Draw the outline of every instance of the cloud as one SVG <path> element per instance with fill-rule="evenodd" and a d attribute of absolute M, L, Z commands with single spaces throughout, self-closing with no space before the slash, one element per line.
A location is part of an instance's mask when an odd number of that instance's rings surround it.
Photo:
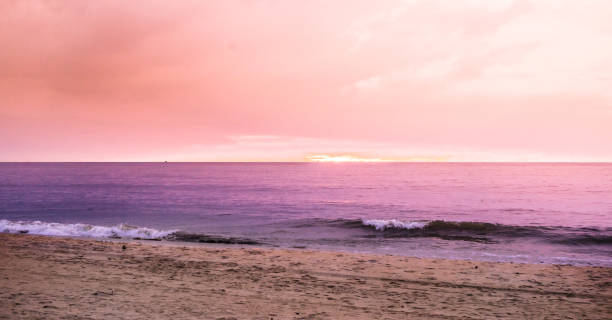
<path fill-rule="evenodd" d="M 381 78 L 378 76 L 374 76 L 372 77 L 360 80 L 356 82 L 355 82 L 354 86 L 359 89 L 374 89 L 380 86 L 381 82 Z"/>
<path fill-rule="evenodd" d="M 170 158 L 201 159 L 295 159 L 304 153 L 369 152 L 366 146 L 390 144 L 390 148 L 375 148 L 377 158 L 392 155 L 454 156 L 462 150 L 476 150 L 489 159 L 488 149 L 516 158 L 503 150 L 518 150 L 526 155 L 541 154 L 612 160 L 612 151 L 602 147 L 612 140 L 610 105 L 612 32 L 608 21 L 612 7 L 607 1 L 591 1 L 587 4 L 570 1 L 332 1 L 179 1 L 97 1 L 2 1 L 0 27 L 0 131 L 0 160 L 72 160 Z M 209 151 L 206 157 L 193 145 Z"/>

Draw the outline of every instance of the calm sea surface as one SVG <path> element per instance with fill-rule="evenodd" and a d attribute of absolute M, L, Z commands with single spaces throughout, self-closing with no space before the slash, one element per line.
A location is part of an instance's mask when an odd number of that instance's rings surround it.
<path fill-rule="evenodd" d="M 160 238 L 184 241 L 221 241 L 256 242 L 262 245 L 397 254 L 413 256 L 540 263 L 563 263 L 612 266 L 612 164 L 368 163 L 1 163 L 0 168 L 0 231 L 79 236 Z"/>

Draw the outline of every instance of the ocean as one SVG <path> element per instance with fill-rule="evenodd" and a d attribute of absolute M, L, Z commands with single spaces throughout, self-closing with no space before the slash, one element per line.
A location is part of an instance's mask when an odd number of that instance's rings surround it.
<path fill-rule="evenodd" d="M 105 238 L 127 238 L 299 248 L 470 260 L 612 266 L 612 164 L 578 163 L 0 163 L 0 232 L 17 232 L 48 235 Z"/>

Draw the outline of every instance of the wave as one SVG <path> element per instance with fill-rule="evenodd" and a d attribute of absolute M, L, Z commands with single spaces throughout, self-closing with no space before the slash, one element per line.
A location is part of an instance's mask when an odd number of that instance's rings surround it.
<path fill-rule="evenodd" d="M 179 241 L 188 242 L 207 243 L 228 244 L 243 244 L 250 245 L 263 244 L 259 242 L 252 239 L 244 238 L 226 237 L 201 234 L 193 233 L 188 233 L 180 231 L 179 232 L 175 232 L 165 237 L 164 236 L 164 240 Z"/>
<path fill-rule="evenodd" d="M 429 237 L 452 241 L 465 241 L 485 243 L 497 243 L 518 238 L 526 238 L 555 244 L 572 246 L 577 245 L 612 245 L 612 228 L 582 228 L 539 226 L 519 226 L 499 224 L 486 222 L 433 220 L 429 221 L 404 221 L 396 219 L 308 219 L 293 223 L 288 227 L 299 228 L 313 228 L 324 227 L 352 229 L 360 230 L 357 234 L 347 235 L 365 238 L 410 238 Z M 0 220 L 0 232 L 21 233 L 55 236 L 86 237 L 101 238 L 119 238 L 174 241 L 204 243 L 255 245 L 265 244 L 254 239 L 184 232 L 179 230 L 160 230 L 151 228 L 131 226 L 126 224 L 121 224 L 113 226 L 102 226 L 79 223 L 69 224 L 35 221 L 18 221 Z"/>
<path fill-rule="evenodd" d="M 523 235 L 523 234 L 546 228 L 547 227 L 534 227 L 514 226 L 485 222 L 463 221 L 448 221 L 442 220 L 420 221 L 412 221 L 404 222 L 396 219 L 382 220 L 362 219 L 362 225 L 368 227 L 373 227 L 377 230 L 381 231 L 388 230 L 404 230 L 419 229 L 426 230 L 449 231 L 459 231 L 482 232 L 486 233 L 495 232 L 512 232 Z"/>
<path fill-rule="evenodd" d="M 362 227 L 373 228 L 378 232 L 382 232 L 384 237 L 433 237 L 451 241 L 455 240 L 488 243 L 496 243 L 497 241 L 489 237 L 484 237 L 483 231 L 494 229 L 494 224 L 478 222 L 451 222 L 439 220 L 433 221 L 410 221 L 406 222 L 394 219 L 389 220 L 369 219 L 362 219 Z"/>
<path fill-rule="evenodd" d="M 404 222 L 395 219 L 387 220 L 373 219 L 368 220 L 362 220 L 363 224 L 367 226 L 373 226 L 377 230 L 383 231 L 386 229 L 412 229 L 419 228 L 421 229 L 427 225 L 427 222 L 414 221 L 410 222 Z"/>
<path fill-rule="evenodd" d="M 515 238 L 530 238 L 558 244 L 571 245 L 612 245 L 612 228 L 599 229 L 595 228 L 580 228 L 544 226 L 525 226 L 507 225 L 487 222 L 469 221 L 422 220 L 418 221 L 404 221 L 396 219 L 338 219 L 336 220 L 321 220 L 313 221 L 310 225 L 306 224 L 301 226 L 315 226 L 321 223 L 327 226 L 346 228 L 356 228 L 370 231 L 364 237 L 406 238 L 415 237 L 434 237 L 446 240 L 457 240 L 490 243 L 495 243 L 504 239 Z"/>
<path fill-rule="evenodd" d="M 229 244 L 243 244 L 252 245 L 261 243 L 251 239 L 230 237 L 216 236 L 186 232 L 174 230 L 159 230 L 151 228 L 130 226 L 126 224 L 121 224 L 109 227 L 78 223 L 72 224 L 53 223 L 37 221 L 30 222 L 24 221 L 19 221 L 15 222 L 7 220 L 0 220 L 0 232 L 17 233 L 25 233 L 52 236 L 84 237 L 101 238 L 122 238 L 152 240 L 161 240 L 206 243 Z"/>
<path fill-rule="evenodd" d="M 12 233 L 26 233 L 42 235 L 57 236 L 85 237 L 106 238 L 121 238 L 144 239 L 160 239 L 168 236 L 176 232 L 175 230 L 166 231 L 143 227 L 136 227 L 123 224 L 108 227 L 78 223 L 73 224 L 53 223 L 37 221 L 27 222 L 29 221 L 18 221 L 0 220 L 0 231 Z"/>
<path fill-rule="evenodd" d="M 586 234 L 584 235 L 579 235 L 571 237 L 564 239 L 560 239 L 553 241 L 560 244 L 573 245 L 612 245 L 612 235 L 590 235 Z"/>

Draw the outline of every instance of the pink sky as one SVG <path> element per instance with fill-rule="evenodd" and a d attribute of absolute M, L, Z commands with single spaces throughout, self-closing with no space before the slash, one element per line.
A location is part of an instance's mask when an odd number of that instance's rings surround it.
<path fill-rule="evenodd" d="M 299 161 L 323 154 L 383 159 L 461 161 L 612 161 L 612 1 L 369 1 L 41 1 L 0 1 L 0 161 Z"/>

